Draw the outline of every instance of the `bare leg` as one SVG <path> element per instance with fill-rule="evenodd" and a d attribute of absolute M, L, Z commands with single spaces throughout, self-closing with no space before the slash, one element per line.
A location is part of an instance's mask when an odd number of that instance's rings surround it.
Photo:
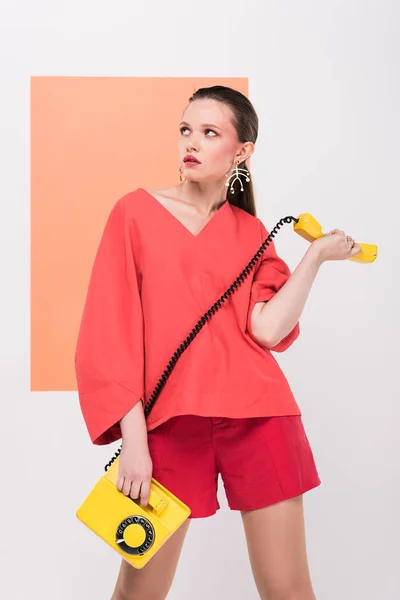
<path fill-rule="evenodd" d="M 186 534 L 191 520 L 187 519 L 162 547 L 160 548 L 150 560 L 142 569 L 136 569 L 126 561 L 122 559 L 120 570 L 111 600 L 164 600 L 171 588 L 174 577 Z"/>
<path fill-rule="evenodd" d="M 242 511 L 242 518 L 245 532 L 251 567 L 261 600 L 316 600 L 311 581 L 306 552 L 306 546 L 303 501 L 303 494 L 294 498 L 277 503 L 268 507 L 251 511 Z"/>

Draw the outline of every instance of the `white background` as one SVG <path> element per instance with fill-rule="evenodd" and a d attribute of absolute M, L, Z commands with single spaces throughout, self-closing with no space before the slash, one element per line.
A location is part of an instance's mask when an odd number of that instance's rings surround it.
<path fill-rule="evenodd" d="M 119 557 L 75 518 L 75 510 L 97 480 L 116 447 L 91 447 L 80 413 L 76 393 L 30 393 L 30 255 L 30 77 L 34 75 L 221 77 L 249 77 L 249 94 L 260 117 L 260 137 L 251 163 L 259 215 L 269 229 L 284 215 L 311 211 L 326 231 L 338 226 L 361 242 L 378 244 L 381 255 L 373 265 L 361 265 L 348 261 L 323 264 L 301 318 L 302 335 L 287 353 L 275 354 L 287 376 L 298 401 L 323 484 L 305 497 L 309 563 L 318 600 L 398 600 L 399 524 L 399 353 L 398 280 L 400 252 L 396 238 L 399 219 L 399 3 L 388 0 L 225 2 L 164 2 L 2 1 L 0 21 L 0 81 L 1 259 L 0 334 L 2 405 L 1 447 L 3 459 L 1 474 L 0 596 L 12 600 L 38 599 L 43 600 L 109 600 L 119 566 Z M 221 510 L 212 518 L 192 521 L 169 599 L 174 600 L 257 599 L 239 513 L 229 511 L 220 485 Z M 308 245 L 286 227 L 276 240 L 278 250 L 293 270 Z"/>

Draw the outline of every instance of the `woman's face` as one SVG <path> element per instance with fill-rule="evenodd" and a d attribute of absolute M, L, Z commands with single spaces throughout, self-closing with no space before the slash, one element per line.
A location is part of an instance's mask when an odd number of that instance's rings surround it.
<path fill-rule="evenodd" d="M 253 145 L 249 142 L 244 145 L 238 142 L 236 130 L 232 123 L 233 114 L 230 108 L 224 103 L 209 99 L 201 99 L 190 102 L 183 114 L 180 126 L 180 137 L 178 146 L 180 163 L 183 176 L 189 181 L 213 181 L 226 178 L 226 174 L 235 166 L 235 159 L 245 160 L 250 154 Z M 200 164 L 191 165 L 185 164 L 184 159 L 187 154 L 191 154 L 200 161 Z"/>

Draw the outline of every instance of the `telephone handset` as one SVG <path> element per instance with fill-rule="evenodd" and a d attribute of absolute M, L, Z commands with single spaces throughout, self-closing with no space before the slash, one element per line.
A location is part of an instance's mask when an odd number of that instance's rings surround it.
<path fill-rule="evenodd" d="M 323 236 L 322 227 L 310 213 L 304 213 L 299 215 L 293 224 L 294 231 L 309 242 L 311 242 Z M 347 259 L 355 262 L 366 263 L 370 263 L 374 262 L 378 255 L 378 248 L 376 245 L 368 244 L 360 244 L 362 251 L 356 255 Z"/>

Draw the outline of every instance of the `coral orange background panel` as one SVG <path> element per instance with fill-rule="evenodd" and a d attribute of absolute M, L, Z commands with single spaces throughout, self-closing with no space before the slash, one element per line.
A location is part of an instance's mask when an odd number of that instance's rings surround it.
<path fill-rule="evenodd" d="M 137 187 L 156 188 L 179 183 L 179 161 L 177 149 L 181 116 L 191 94 L 198 88 L 219 84 L 233 87 L 248 96 L 248 78 L 171 78 L 109 77 L 31 77 L 31 390 L 75 390 L 74 353 L 79 324 L 92 264 L 108 213 L 118 198 Z"/>

